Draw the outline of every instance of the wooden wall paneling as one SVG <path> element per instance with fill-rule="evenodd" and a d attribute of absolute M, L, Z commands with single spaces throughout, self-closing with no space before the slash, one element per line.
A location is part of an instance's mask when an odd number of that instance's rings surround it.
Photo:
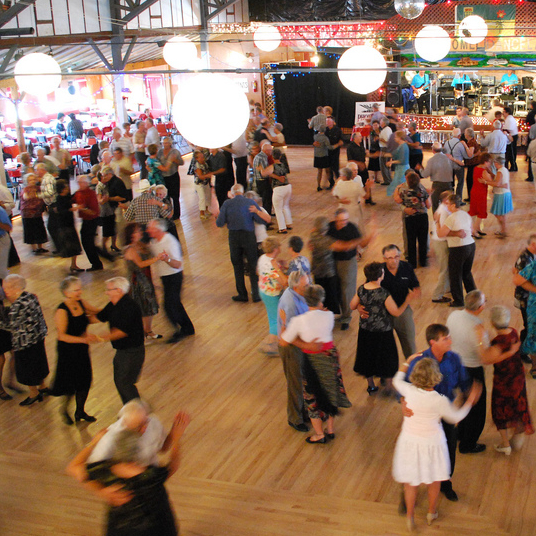
<path fill-rule="evenodd" d="M 160 5 L 161 9 L 162 25 L 163 28 L 170 28 L 174 26 L 173 21 L 173 13 L 172 8 L 170 2 L 172 0 L 161 0 Z"/>
<path fill-rule="evenodd" d="M 74 22 L 77 18 L 73 12 L 73 2 L 67 2 L 67 0 L 51 0 L 51 11 L 53 19 L 54 34 L 59 35 L 67 35 L 71 33 L 75 33 L 71 27 L 70 20 L 72 16 Z M 82 19 L 81 15 L 78 20 Z M 81 25 L 83 26 L 83 21 Z"/>
<path fill-rule="evenodd" d="M 108 22 L 103 25 L 100 19 L 100 10 L 101 8 L 100 3 L 93 0 L 83 0 L 84 18 L 85 23 L 87 32 L 90 33 L 103 31 L 107 31 L 111 30 L 111 26 Z"/>
<path fill-rule="evenodd" d="M 38 21 L 49 21 L 52 17 L 52 13 L 51 0 L 38 0 L 34 6 L 36 19 Z"/>
<path fill-rule="evenodd" d="M 84 11 L 84 5 L 83 0 L 67 0 L 68 5 L 70 33 L 72 34 L 77 33 L 87 33 L 85 21 L 86 17 Z"/>

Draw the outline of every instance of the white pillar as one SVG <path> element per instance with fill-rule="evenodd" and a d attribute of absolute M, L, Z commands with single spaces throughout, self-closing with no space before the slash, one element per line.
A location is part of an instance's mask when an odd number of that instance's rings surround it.
<path fill-rule="evenodd" d="M 113 75 L 114 95 L 114 103 L 116 118 L 116 125 L 120 127 L 124 123 L 128 121 L 128 116 L 126 110 L 125 102 L 123 99 L 124 79 L 124 75 Z"/>

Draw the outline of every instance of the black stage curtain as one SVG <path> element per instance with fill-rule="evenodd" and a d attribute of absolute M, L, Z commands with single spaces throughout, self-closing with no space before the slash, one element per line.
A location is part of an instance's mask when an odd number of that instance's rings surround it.
<path fill-rule="evenodd" d="M 302 22 L 352 20 L 385 20 L 397 15 L 394 5 L 393 0 L 249 0 L 249 15 L 251 21 L 278 22 Z M 448 0 L 427 0 L 427 5 L 445 3 Z"/>
<path fill-rule="evenodd" d="M 316 114 L 316 107 L 328 105 L 333 108 L 333 115 L 339 127 L 344 128 L 352 128 L 355 116 L 355 103 L 365 101 L 367 97 L 349 91 L 342 85 L 336 72 L 332 73 L 316 73 L 294 76 L 289 72 L 282 81 L 279 74 L 274 76 L 274 87 L 276 104 L 277 120 L 283 124 L 286 142 L 290 144 L 305 145 L 312 145 L 313 133 L 308 127 L 307 120 Z M 338 59 L 328 57 L 320 54 L 320 67 L 336 67 Z"/>

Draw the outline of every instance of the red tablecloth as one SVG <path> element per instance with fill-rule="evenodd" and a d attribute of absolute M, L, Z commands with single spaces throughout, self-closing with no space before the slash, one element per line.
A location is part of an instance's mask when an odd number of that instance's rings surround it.
<path fill-rule="evenodd" d="M 358 127 L 354 126 L 353 129 L 352 133 L 359 132 L 361 133 L 364 138 L 368 137 L 369 136 L 371 131 L 371 126 L 369 125 L 367 125 L 363 127 Z"/>
<path fill-rule="evenodd" d="M 19 178 L 21 177 L 21 173 L 20 168 L 14 168 L 12 169 L 6 169 L 7 172 L 10 177 L 15 178 Z"/>
<path fill-rule="evenodd" d="M 72 156 L 87 157 L 91 156 L 90 155 L 90 148 L 82 148 L 78 149 L 68 149 L 68 150 Z"/>

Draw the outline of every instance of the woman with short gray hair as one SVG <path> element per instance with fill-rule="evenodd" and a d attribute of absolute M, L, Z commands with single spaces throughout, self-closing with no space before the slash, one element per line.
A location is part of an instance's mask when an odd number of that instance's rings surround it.
<path fill-rule="evenodd" d="M 44 340 L 48 332 L 47 327 L 37 296 L 25 291 L 26 282 L 24 278 L 17 274 L 11 274 L 5 278 L 2 284 L 6 298 L 12 303 L 6 319 L 0 323 L 2 328 L 11 333 L 12 345 L 14 353 L 16 378 L 18 382 L 29 387 L 30 395 L 18 405 L 29 406 L 37 402 L 41 402 L 45 394 L 49 392 L 44 382 L 49 373 L 49 370 Z"/>
<path fill-rule="evenodd" d="M 58 306 L 55 316 L 55 321 L 57 333 L 57 351 L 58 357 L 55 378 L 51 392 L 52 396 L 63 396 L 64 398 L 60 414 L 65 424 L 70 425 L 74 423 L 68 408 L 73 396 L 76 401 L 76 410 L 74 416 L 76 421 L 96 422 L 96 418 L 85 413 L 85 406 L 92 380 L 92 370 L 89 352 L 89 344 L 98 341 L 97 337 L 87 333 L 87 328 L 91 321 L 89 316 L 97 313 L 98 309 L 82 299 L 82 285 L 80 279 L 70 275 L 61 282 L 60 288 L 65 300 Z"/>
<path fill-rule="evenodd" d="M 502 351 L 485 362 L 494 364 L 493 388 L 491 403 L 492 418 L 501 436 L 501 442 L 495 446 L 495 450 L 509 456 L 513 449 L 520 450 L 526 436 L 534 433 L 530 415 L 526 389 L 525 373 L 519 350 L 512 356 L 505 351 L 519 343 L 519 336 L 516 330 L 509 326 L 510 318 L 510 312 L 505 306 L 494 306 L 491 311 L 491 321 L 498 334 L 491 342 L 491 346 L 498 346 Z"/>
<path fill-rule="evenodd" d="M 339 362 L 339 355 L 333 341 L 334 314 L 330 311 L 323 310 L 324 290 L 320 285 L 311 285 L 305 290 L 304 297 L 309 308 L 308 312 L 293 317 L 281 334 L 279 341 L 281 346 L 287 346 L 292 343 L 298 338 L 305 342 L 318 342 L 321 346 L 320 350 L 314 352 L 304 351 L 303 369 L 303 391 L 304 401 L 315 433 L 305 440 L 311 444 L 322 444 L 335 439 L 334 424 L 334 418 L 339 412 L 339 408 L 347 408 L 352 406 L 346 395 Z M 327 421 L 327 430 L 323 430 L 323 421 Z"/>

